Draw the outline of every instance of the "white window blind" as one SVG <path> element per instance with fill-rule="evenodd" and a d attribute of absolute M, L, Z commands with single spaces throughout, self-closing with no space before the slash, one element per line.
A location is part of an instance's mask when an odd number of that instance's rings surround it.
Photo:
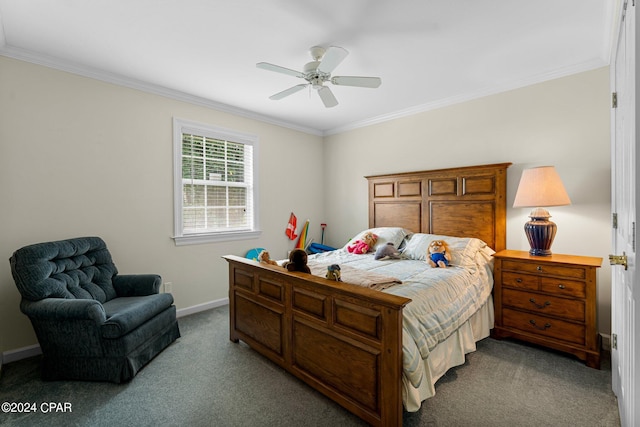
<path fill-rule="evenodd" d="M 257 137 L 225 129 L 174 119 L 175 184 L 175 238 L 177 244 L 196 243 L 258 237 L 257 214 L 255 207 L 256 191 L 254 176 L 256 167 L 255 161 L 257 146 Z"/>

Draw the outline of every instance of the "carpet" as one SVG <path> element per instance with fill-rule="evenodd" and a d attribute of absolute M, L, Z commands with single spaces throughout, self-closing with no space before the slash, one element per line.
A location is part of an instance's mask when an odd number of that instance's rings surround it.
<path fill-rule="evenodd" d="M 39 356 L 4 365 L 0 382 L 0 402 L 28 403 L 36 411 L 0 413 L 0 424 L 4 426 L 158 426 L 362 426 L 367 424 L 255 352 L 242 342 L 235 344 L 229 341 L 228 306 L 179 318 L 182 337 L 145 366 L 131 382 L 124 384 L 97 383 L 74 381 L 43 382 L 39 375 Z M 436 385 L 436 396 L 425 401 L 417 413 L 404 413 L 403 426 L 602 426 L 620 426 L 615 395 L 611 392 L 611 365 L 605 357 L 602 370 L 591 369 L 571 356 L 511 341 L 499 341 L 488 338 L 478 343 L 478 350 L 468 356 L 465 364 L 450 370 Z"/>

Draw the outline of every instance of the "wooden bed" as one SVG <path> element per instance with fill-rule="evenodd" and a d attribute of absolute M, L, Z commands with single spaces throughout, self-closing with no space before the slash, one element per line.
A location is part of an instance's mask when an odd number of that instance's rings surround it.
<path fill-rule="evenodd" d="M 224 257 L 229 263 L 230 337 L 233 342 L 243 341 L 255 350 L 372 425 L 402 426 L 402 336 L 403 308 L 410 299 L 301 273 L 291 273 L 277 267 L 230 255 Z M 369 184 L 369 227 L 403 227 L 414 232 L 480 238 L 496 251 L 506 248 L 506 170 L 511 163 L 497 164 L 365 177 Z"/>

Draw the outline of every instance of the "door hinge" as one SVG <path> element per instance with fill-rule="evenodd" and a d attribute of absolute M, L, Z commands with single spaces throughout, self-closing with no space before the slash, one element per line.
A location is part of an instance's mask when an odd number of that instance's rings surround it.
<path fill-rule="evenodd" d="M 625 270 L 628 270 L 628 257 L 627 257 L 625 252 L 624 251 L 622 255 L 609 255 L 609 259 L 610 265 L 620 265 L 624 266 Z"/>
<path fill-rule="evenodd" d="M 617 229 L 618 227 L 618 222 L 617 213 L 612 213 L 612 227 L 613 229 Z"/>
<path fill-rule="evenodd" d="M 613 92 L 612 95 L 612 108 L 617 108 L 617 92 Z"/>
<path fill-rule="evenodd" d="M 617 334 L 613 333 L 611 337 L 611 348 L 613 349 L 617 349 Z"/>

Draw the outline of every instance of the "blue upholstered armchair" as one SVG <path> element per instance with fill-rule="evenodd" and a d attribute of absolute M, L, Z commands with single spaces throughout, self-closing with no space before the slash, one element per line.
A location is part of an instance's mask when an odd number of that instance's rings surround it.
<path fill-rule="evenodd" d="M 98 237 L 85 237 L 26 246 L 16 251 L 10 259 L 13 278 L 22 296 L 21 309 L 31 320 L 43 353 L 42 377 L 48 380 L 86 380 L 120 382 L 129 381 L 147 363 L 180 336 L 172 294 L 158 293 L 162 278 L 157 275 L 119 275 L 104 241 Z"/>

